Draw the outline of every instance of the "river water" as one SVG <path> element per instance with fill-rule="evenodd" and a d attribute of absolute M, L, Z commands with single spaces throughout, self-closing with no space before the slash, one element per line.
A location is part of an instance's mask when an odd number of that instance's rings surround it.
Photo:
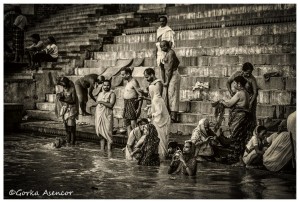
<path fill-rule="evenodd" d="M 51 137 L 44 137 L 22 134 L 5 135 L 4 144 L 4 199 L 46 199 L 50 198 L 61 199 L 296 199 L 296 176 L 291 174 L 278 174 L 270 173 L 259 170 L 250 170 L 211 163 L 198 163 L 197 177 L 189 177 L 178 175 L 167 175 L 169 161 L 163 162 L 160 167 L 149 167 L 139 166 L 134 162 L 125 161 L 123 153 L 120 148 L 114 148 L 112 154 L 100 153 L 98 143 L 79 141 L 76 147 L 63 147 L 59 149 L 52 148 L 51 144 L 55 138 Z"/>

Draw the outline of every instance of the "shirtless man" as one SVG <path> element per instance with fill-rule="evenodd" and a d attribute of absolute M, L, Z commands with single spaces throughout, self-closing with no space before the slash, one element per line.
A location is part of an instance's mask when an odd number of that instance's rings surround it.
<path fill-rule="evenodd" d="M 125 87 L 124 92 L 123 99 L 124 97 L 124 112 L 123 116 L 127 131 L 128 136 L 132 129 L 136 127 L 137 118 L 140 116 L 142 104 L 142 100 L 137 100 L 140 95 L 138 91 L 140 87 L 138 81 L 132 77 L 132 73 L 131 69 L 127 67 L 121 70 L 121 75 L 123 79 L 128 81 L 128 82 Z"/>
<path fill-rule="evenodd" d="M 75 87 L 79 103 L 80 108 L 83 116 L 92 115 L 86 112 L 86 104 L 88 100 L 88 95 L 90 96 L 92 100 L 96 101 L 95 97 L 93 95 L 93 91 L 96 85 L 101 84 L 104 80 L 105 79 L 104 76 L 99 76 L 96 74 L 90 74 L 78 79 L 75 83 Z"/>

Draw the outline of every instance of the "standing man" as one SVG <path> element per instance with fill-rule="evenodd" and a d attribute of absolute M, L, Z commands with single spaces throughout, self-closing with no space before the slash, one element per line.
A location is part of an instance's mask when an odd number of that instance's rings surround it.
<path fill-rule="evenodd" d="M 252 75 L 254 68 L 252 64 L 248 62 L 247 62 L 243 64 L 242 69 L 243 70 L 237 71 L 231 76 L 230 77 L 227 82 L 227 88 L 232 97 L 233 95 L 234 97 L 235 93 L 231 88 L 231 85 L 236 77 L 239 76 L 243 76 L 246 80 L 247 82 L 245 86 L 246 91 L 249 93 L 250 99 L 249 109 L 252 115 L 252 118 L 254 122 L 254 126 L 252 126 L 253 130 L 252 128 L 252 132 L 257 123 L 256 116 L 257 101 L 258 91 L 258 87 L 256 78 Z"/>
<path fill-rule="evenodd" d="M 170 47 L 174 48 L 175 44 L 174 43 L 174 37 L 175 33 L 167 24 L 167 18 L 166 16 L 163 16 L 159 17 L 160 26 L 157 30 L 157 35 L 156 50 L 157 68 L 158 66 L 157 76 L 158 78 L 163 80 L 164 83 L 165 81 L 165 73 L 164 64 L 163 60 L 166 54 L 166 53 L 161 50 L 160 43 L 162 41 L 168 41 L 170 45 Z"/>
<path fill-rule="evenodd" d="M 26 16 L 23 15 L 21 10 L 20 7 L 16 6 L 15 8 L 15 12 L 17 15 L 13 25 L 14 35 L 14 48 L 16 52 L 14 62 L 23 62 L 24 50 L 24 36 L 25 30 L 28 24 L 28 22 Z"/>
<path fill-rule="evenodd" d="M 171 48 L 169 42 L 164 40 L 160 44 L 161 50 L 165 52 L 166 54 L 163 60 L 164 64 L 165 74 L 165 80 L 164 84 L 163 84 L 165 88 L 164 91 L 166 91 L 166 102 L 168 110 L 170 113 L 172 122 L 177 122 L 177 114 L 179 110 L 179 102 L 180 80 L 180 76 L 178 72 L 179 61 L 175 53 Z"/>
<path fill-rule="evenodd" d="M 88 95 L 90 96 L 92 100 L 93 100 L 96 102 L 95 96 L 94 98 L 93 93 L 94 87 L 95 89 L 98 84 L 102 84 L 102 83 L 104 80 L 105 79 L 103 75 L 99 76 L 96 74 L 89 74 L 79 79 L 75 82 L 75 86 L 79 103 L 80 108 L 83 116 L 92 115 L 86 112 L 86 104 L 88 100 Z"/>
<path fill-rule="evenodd" d="M 57 94 L 57 99 L 61 102 L 63 103 L 62 107 L 60 110 L 60 116 L 63 116 L 62 117 L 67 135 L 67 143 L 72 143 L 70 144 L 75 145 L 76 139 L 76 120 L 74 119 L 78 119 L 78 101 L 76 95 L 76 91 L 74 87 L 74 83 L 71 81 L 66 77 L 62 77 L 58 83 L 59 86 L 60 84 L 63 88 L 63 92 Z"/>
<path fill-rule="evenodd" d="M 113 108 L 115 104 L 116 100 L 116 96 L 114 92 L 111 89 L 111 84 L 110 80 L 104 80 L 103 83 L 103 91 L 99 93 L 99 94 L 97 98 L 97 104 L 95 114 L 95 123 L 96 133 L 97 135 L 100 139 L 100 144 L 101 150 L 103 153 L 105 146 L 105 141 L 107 144 L 107 149 L 109 154 L 111 151 L 111 146 L 113 142 L 112 132 L 113 130 Z"/>
<path fill-rule="evenodd" d="M 138 98 L 140 94 L 138 91 L 140 88 L 138 81 L 132 77 L 132 72 L 130 68 L 126 67 L 121 70 L 121 75 L 123 79 L 128 81 L 125 87 L 124 92 L 123 99 L 124 97 L 124 111 L 123 116 L 126 128 L 127 128 L 127 134 L 129 137 L 129 133 L 136 127 L 137 118 L 140 116 L 142 104 L 142 100 L 138 100 Z"/>

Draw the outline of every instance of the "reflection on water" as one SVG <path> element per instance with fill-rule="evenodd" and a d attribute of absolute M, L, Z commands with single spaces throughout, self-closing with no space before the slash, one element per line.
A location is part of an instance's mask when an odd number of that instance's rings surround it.
<path fill-rule="evenodd" d="M 145 167 L 136 165 L 136 163 L 125 161 L 123 154 L 119 148 L 113 149 L 113 153 L 109 156 L 105 153 L 100 153 L 99 146 L 95 143 L 79 142 L 78 146 L 72 147 L 65 147 L 58 149 L 52 148 L 51 144 L 55 138 L 48 138 L 17 134 L 5 137 L 4 146 L 4 198 L 54 198 L 117 199 L 133 198 L 142 199 L 154 198 L 157 199 L 225 199 L 232 198 L 236 199 L 245 198 L 255 199 L 268 198 L 276 199 L 280 198 L 289 199 L 296 199 L 296 177 L 293 175 L 283 175 L 239 168 L 232 168 L 228 166 L 212 164 L 213 163 L 202 163 L 198 165 L 197 177 L 191 177 L 168 175 L 167 172 L 169 162 L 162 163 L 160 167 Z M 73 191 L 73 194 L 67 196 L 57 195 L 52 196 L 42 195 L 45 190 L 58 192 L 65 191 Z M 37 196 L 29 195 L 21 195 L 23 196 L 9 195 L 12 190 L 20 190 L 25 191 L 39 192 Z"/>

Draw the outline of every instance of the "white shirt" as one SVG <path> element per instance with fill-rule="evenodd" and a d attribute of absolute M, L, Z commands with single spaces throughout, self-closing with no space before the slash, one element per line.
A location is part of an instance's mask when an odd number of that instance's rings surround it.
<path fill-rule="evenodd" d="M 50 54 L 53 58 L 57 58 L 58 56 L 58 47 L 54 44 L 50 44 L 52 45 L 47 45 L 46 50 L 45 48 L 46 54 Z"/>

